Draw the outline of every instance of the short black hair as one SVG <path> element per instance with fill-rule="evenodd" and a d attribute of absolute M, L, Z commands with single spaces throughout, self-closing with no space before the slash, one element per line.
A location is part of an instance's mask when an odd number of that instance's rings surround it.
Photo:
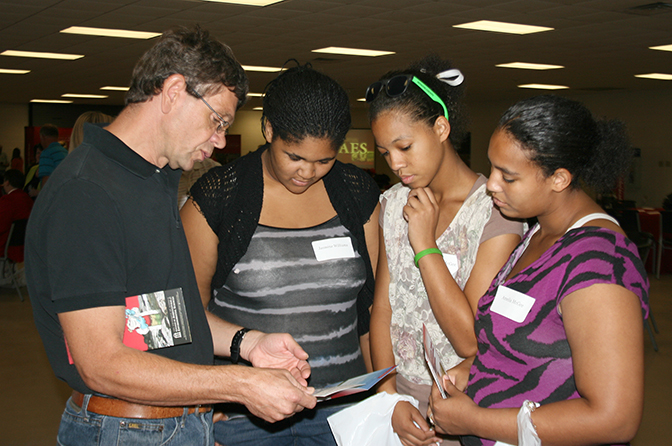
<path fill-rule="evenodd" d="M 332 78 L 314 69 L 309 64 L 290 68 L 283 72 L 267 85 L 263 100 L 262 131 L 267 120 L 273 129 L 273 139 L 278 137 L 287 142 L 299 142 L 308 137 L 330 139 L 336 151 L 341 146 L 351 125 L 349 98 L 345 90 Z"/>
<path fill-rule="evenodd" d="M 456 148 L 464 138 L 468 121 L 465 107 L 462 103 L 466 87 L 463 83 L 457 86 L 452 86 L 438 79 L 436 75 L 444 71 L 455 68 L 450 61 L 435 54 L 431 54 L 404 69 L 391 71 L 382 76 L 379 80 L 386 80 L 401 74 L 412 74 L 425 84 L 438 96 L 442 99 L 448 111 L 448 118 L 451 128 L 449 140 Z M 379 93 L 370 104 L 369 113 L 369 118 L 371 122 L 375 121 L 380 114 L 392 110 L 405 113 L 413 120 L 423 122 L 432 127 L 439 116 L 445 115 L 442 106 L 432 99 L 414 83 L 410 83 L 405 93 L 392 98 L 383 92 Z"/>
<path fill-rule="evenodd" d="M 13 188 L 22 189 L 24 185 L 25 181 L 25 177 L 23 173 L 18 170 L 14 169 L 9 169 L 4 172 L 4 180 L 8 181 Z"/>
<path fill-rule="evenodd" d="M 242 67 L 235 58 L 231 49 L 226 45 L 210 37 L 209 32 L 197 26 L 191 29 L 184 27 L 177 27 L 164 32 L 159 41 L 141 57 L 134 68 L 129 90 L 126 96 L 126 104 L 145 102 L 160 92 L 166 79 L 173 74 L 182 74 L 185 78 L 189 94 L 205 96 L 218 93 L 222 86 L 231 88 L 238 99 L 238 108 L 244 105 L 249 88 L 249 81 Z"/>
<path fill-rule="evenodd" d="M 550 176 L 559 168 L 567 169 L 573 175 L 572 188 L 579 188 L 583 183 L 598 192 L 609 191 L 629 168 L 634 152 L 630 144 L 624 123 L 616 120 L 595 119 L 590 111 L 581 102 L 553 95 L 541 95 L 519 101 L 509 108 L 501 117 L 498 128 L 506 132 L 516 140 L 527 153 L 528 158 L 539 165 L 546 177 Z"/>
<path fill-rule="evenodd" d="M 51 124 L 44 124 L 40 129 L 39 134 L 44 137 L 48 137 L 57 138 L 59 137 L 59 131 L 57 127 L 55 125 Z"/>

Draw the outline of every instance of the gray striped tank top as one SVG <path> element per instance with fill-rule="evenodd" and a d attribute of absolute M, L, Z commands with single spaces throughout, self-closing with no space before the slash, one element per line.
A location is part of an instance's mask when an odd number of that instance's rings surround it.
<path fill-rule="evenodd" d="M 227 321 L 266 332 L 289 332 L 308 354 L 312 372 L 309 384 L 318 387 L 338 382 L 366 372 L 357 335 L 357 314 L 356 301 L 358 293 L 365 282 L 365 265 L 357 250 L 357 241 L 336 217 L 315 227 L 298 229 L 275 228 L 261 225 L 257 227 L 246 253 L 234 267 L 222 288 L 216 289 L 209 309 Z M 339 250 L 330 250 L 329 245 L 352 245 L 351 258 Z M 327 247 L 316 251 L 313 242 Z M 328 257 L 318 261 L 317 257 Z"/>

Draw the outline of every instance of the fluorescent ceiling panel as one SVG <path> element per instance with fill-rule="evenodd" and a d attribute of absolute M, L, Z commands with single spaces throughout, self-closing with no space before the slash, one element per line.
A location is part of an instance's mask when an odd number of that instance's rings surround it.
<path fill-rule="evenodd" d="M 346 55 L 350 55 L 370 57 L 377 57 L 379 56 L 395 54 L 394 52 L 352 48 L 338 47 L 326 47 L 324 48 L 312 50 L 312 52 Z"/>
<path fill-rule="evenodd" d="M 222 3 L 235 4 L 253 6 L 260 6 L 262 7 L 283 1 L 285 0 L 201 0 L 204 1 Z"/>
<path fill-rule="evenodd" d="M 76 60 L 84 57 L 84 55 L 57 53 L 42 52 L 24 51 L 6 50 L 0 54 L 6 56 L 22 57 L 33 58 L 56 59 L 61 60 Z"/>
<path fill-rule="evenodd" d="M 29 102 L 38 103 L 58 103 L 62 104 L 71 103 L 74 101 L 66 100 L 61 100 L 41 99 L 33 99 Z"/>
<path fill-rule="evenodd" d="M 118 86 L 105 86 L 100 88 L 101 90 L 116 91 L 127 91 L 131 88 L 130 87 Z"/>
<path fill-rule="evenodd" d="M 649 73 L 647 74 L 643 74 L 635 75 L 635 77 L 642 78 L 660 80 L 672 80 L 672 74 L 658 73 Z"/>
<path fill-rule="evenodd" d="M 494 21 L 482 20 L 478 21 L 454 25 L 452 27 L 467 29 L 486 31 L 503 33 L 516 34 L 520 35 L 541 32 L 553 30 L 553 28 L 520 24 Z"/>
<path fill-rule="evenodd" d="M 282 68 L 278 67 L 258 66 L 246 65 L 242 65 L 243 69 L 247 71 L 262 72 L 278 72 L 282 70 Z"/>
<path fill-rule="evenodd" d="M 0 74 L 26 74 L 30 72 L 30 70 L 10 69 L 6 69 L 0 68 Z"/>
<path fill-rule="evenodd" d="M 97 28 L 73 26 L 59 31 L 63 33 L 85 35 L 122 38 L 139 39 L 150 39 L 161 35 L 161 33 L 115 29 Z"/>
<path fill-rule="evenodd" d="M 546 90 L 556 90 L 567 89 L 570 87 L 561 85 L 543 84 L 521 84 L 523 85 L 518 85 L 519 88 L 537 89 Z"/>
<path fill-rule="evenodd" d="M 253 93 L 251 92 L 246 95 L 249 97 L 263 97 L 263 94 L 261 93 Z"/>
<path fill-rule="evenodd" d="M 74 94 L 68 93 L 70 94 L 62 94 L 61 97 L 74 98 L 82 98 L 101 99 L 108 98 L 108 96 L 106 95 L 83 94 Z"/>
<path fill-rule="evenodd" d="M 511 63 L 499 64 L 495 67 L 510 68 L 518 69 L 539 70 L 547 70 L 565 68 L 565 67 L 560 65 L 540 64 L 534 63 L 516 62 Z"/>
<path fill-rule="evenodd" d="M 263 111 L 263 107 L 259 106 L 260 107 L 255 107 L 251 110 L 258 111 Z"/>
<path fill-rule="evenodd" d="M 668 51 L 672 51 L 672 44 L 668 45 L 664 45 L 651 47 L 648 48 L 655 50 Z"/>

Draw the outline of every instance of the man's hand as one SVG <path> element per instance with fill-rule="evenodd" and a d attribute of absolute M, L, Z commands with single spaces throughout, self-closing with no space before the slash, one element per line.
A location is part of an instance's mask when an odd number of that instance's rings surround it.
<path fill-rule="evenodd" d="M 302 386 L 287 370 L 252 368 L 248 368 L 245 372 L 245 378 L 241 381 L 239 389 L 240 395 L 240 402 L 244 404 L 252 414 L 269 422 L 275 422 L 280 421 L 301 411 L 305 408 L 311 409 L 315 407 L 317 400 L 312 394 L 315 389 Z"/>
<path fill-rule="evenodd" d="M 302 386 L 307 386 L 307 379 L 311 374 L 310 366 L 307 361 L 308 355 L 289 334 L 283 333 L 275 333 L 267 334 L 254 330 L 247 333 L 241 345 L 241 356 L 245 359 L 252 363 L 253 367 L 266 368 L 284 369 L 290 372 L 297 382 Z"/>

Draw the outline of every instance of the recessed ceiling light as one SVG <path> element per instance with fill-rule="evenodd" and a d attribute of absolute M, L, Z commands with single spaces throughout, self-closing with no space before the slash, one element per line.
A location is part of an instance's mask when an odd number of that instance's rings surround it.
<path fill-rule="evenodd" d="M 0 68 L 0 74 L 26 74 L 30 72 L 30 70 L 10 69 L 6 69 Z"/>
<path fill-rule="evenodd" d="M 499 64 L 495 67 L 512 68 L 518 69 L 539 70 L 547 70 L 564 68 L 565 67 L 560 65 L 540 64 L 534 63 L 516 62 L 511 63 Z"/>
<path fill-rule="evenodd" d="M 648 48 L 655 50 L 668 51 L 672 51 L 672 44 L 668 45 L 664 45 L 651 47 Z"/>
<path fill-rule="evenodd" d="M 254 6 L 266 6 L 271 4 L 278 3 L 285 0 L 201 0 L 204 1 L 223 3 L 236 4 Z"/>
<path fill-rule="evenodd" d="M 561 85 L 541 84 L 521 84 L 523 85 L 518 85 L 519 88 L 537 89 L 548 90 L 556 90 L 567 89 L 570 87 Z"/>
<path fill-rule="evenodd" d="M 100 90 L 117 91 L 127 91 L 131 88 L 130 87 L 116 86 L 103 86 L 105 87 L 101 87 Z"/>
<path fill-rule="evenodd" d="M 74 101 L 65 100 L 61 100 L 41 99 L 33 99 L 29 102 L 40 103 L 58 103 L 62 104 L 71 103 Z"/>
<path fill-rule="evenodd" d="M 382 51 L 362 49 L 339 47 L 326 47 L 324 48 L 312 50 L 312 52 L 324 53 L 333 54 L 350 55 L 372 57 L 376 57 L 386 55 L 395 54 L 395 52 L 386 51 Z"/>
<path fill-rule="evenodd" d="M 83 55 L 59 53 L 40 52 L 26 51 L 6 50 L 0 54 L 0 55 L 17 57 L 38 58 L 53 59 L 64 60 L 76 60 L 85 56 Z"/>
<path fill-rule="evenodd" d="M 278 67 L 258 66 L 246 65 L 242 65 L 243 69 L 247 71 L 264 72 L 278 72 L 282 70 L 282 68 Z"/>
<path fill-rule="evenodd" d="M 553 30 L 555 28 L 527 25 L 503 22 L 484 20 L 455 25 L 452 27 L 477 30 L 495 32 L 514 34 L 518 34 L 520 35 L 540 32 Z"/>
<path fill-rule="evenodd" d="M 59 31 L 63 33 L 97 36 L 122 38 L 139 39 L 150 39 L 161 35 L 161 33 L 137 31 L 117 29 L 96 28 L 73 26 Z"/>
<path fill-rule="evenodd" d="M 106 95 L 83 94 L 73 94 L 69 93 L 71 94 L 62 94 L 61 97 L 74 98 L 82 98 L 101 99 L 108 98 L 108 96 Z"/>
<path fill-rule="evenodd" d="M 656 73 L 650 73 L 646 74 L 643 74 L 635 75 L 635 77 L 640 78 L 652 79 L 659 80 L 672 80 L 672 74 Z"/>
<path fill-rule="evenodd" d="M 257 107 L 255 107 L 251 110 L 258 111 L 263 111 L 263 107 L 259 106 Z"/>
<path fill-rule="evenodd" d="M 263 97 L 263 94 L 261 93 L 254 93 L 250 92 L 246 95 L 249 97 Z"/>

